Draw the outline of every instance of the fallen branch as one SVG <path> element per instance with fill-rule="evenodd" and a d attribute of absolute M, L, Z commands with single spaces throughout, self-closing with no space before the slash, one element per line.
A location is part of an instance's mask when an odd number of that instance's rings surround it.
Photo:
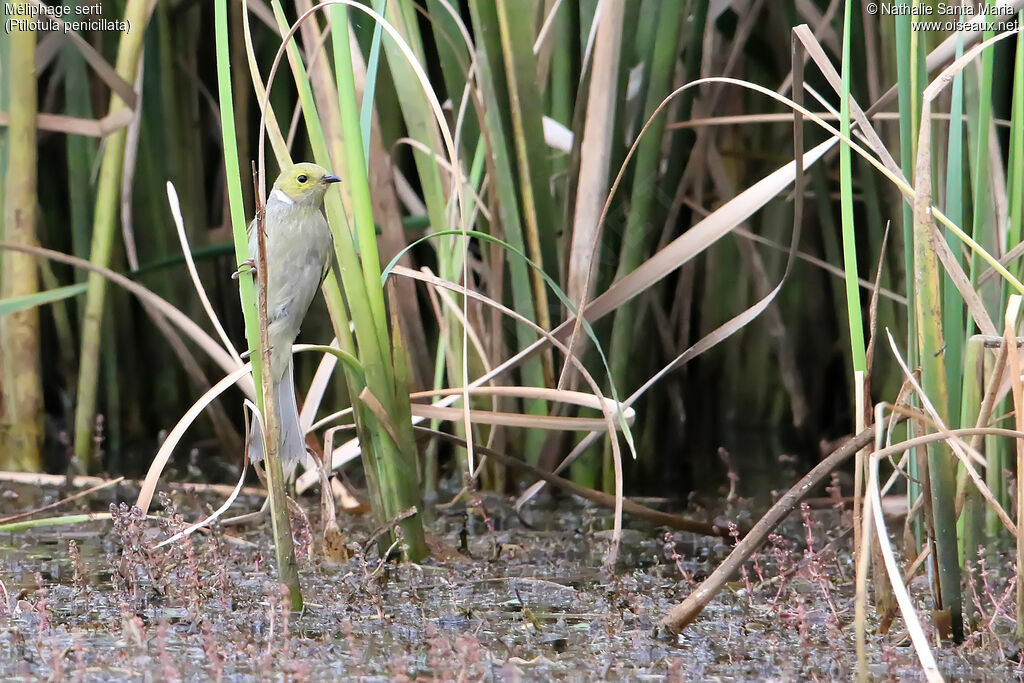
<path fill-rule="evenodd" d="M 144 483 L 140 480 L 126 479 L 120 478 L 113 480 L 95 476 L 75 476 L 69 477 L 62 475 L 8 471 L 0 471 L 0 482 L 7 482 L 35 486 L 67 486 L 74 488 L 108 485 L 117 482 L 123 485 L 138 488 Z M 233 485 L 183 482 L 165 482 L 164 485 L 170 488 L 191 490 L 202 493 L 210 492 L 228 496 L 234 489 Z M 240 493 L 247 496 L 266 496 L 266 490 L 260 487 L 243 487 Z"/>
<path fill-rule="evenodd" d="M 876 432 L 874 426 L 869 426 L 821 461 L 773 505 L 769 510 L 737 544 L 727 558 L 681 603 L 675 606 L 659 623 L 659 627 L 673 633 L 678 633 L 695 620 L 704 608 L 739 569 L 762 545 L 779 524 L 794 510 L 805 497 L 837 467 L 860 450 L 872 443 Z M 889 420 L 903 421 L 903 416 L 894 416 Z"/>
<path fill-rule="evenodd" d="M 4 524 L 27 518 L 48 510 L 53 509 L 60 506 L 117 484 L 124 480 L 124 476 L 101 483 L 52 503 L 26 511 L 9 515 L 0 518 L 0 524 Z"/>

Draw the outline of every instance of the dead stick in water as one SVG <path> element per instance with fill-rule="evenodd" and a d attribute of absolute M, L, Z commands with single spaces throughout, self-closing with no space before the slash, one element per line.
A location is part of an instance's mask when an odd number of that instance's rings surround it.
<path fill-rule="evenodd" d="M 871 444 L 875 436 L 875 427 L 871 426 L 849 440 L 819 463 L 773 505 L 769 510 L 737 544 L 727 558 L 681 603 L 675 606 L 659 623 L 659 627 L 676 634 L 693 622 L 729 579 L 763 544 L 769 535 L 799 504 L 815 486 L 825 479 L 833 470 L 861 449 Z M 902 422 L 902 415 L 891 419 Z"/>
<path fill-rule="evenodd" d="M 37 487 L 56 487 L 67 486 L 73 488 L 79 488 L 89 486 L 110 486 L 116 484 L 122 484 L 127 487 L 140 488 L 143 484 L 142 480 L 122 478 L 108 479 L 96 476 L 76 475 L 72 476 L 51 474 L 8 471 L 0 470 L 0 482 L 8 482 Z M 171 489 L 184 489 L 202 493 L 207 492 L 225 495 L 230 495 L 235 487 L 230 485 L 195 482 L 164 482 L 164 486 Z M 240 493 L 247 496 L 266 496 L 266 490 L 260 487 L 245 486 Z"/>

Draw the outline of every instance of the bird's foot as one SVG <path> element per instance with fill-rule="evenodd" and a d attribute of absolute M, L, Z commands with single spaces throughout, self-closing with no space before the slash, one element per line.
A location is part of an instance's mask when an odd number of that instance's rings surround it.
<path fill-rule="evenodd" d="M 248 360 L 253 354 L 253 350 L 250 349 L 240 354 L 240 358 L 244 361 Z M 268 350 L 273 352 L 273 345 Z"/>
<path fill-rule="evenodd" d="M 254 276 L 256 273 L 256 267 L 254 259 L 250 258 L 239 264 L 238 269 L 231 275 L 231 279 L 238 279 L 240 275 L 246 272 L 251 272 Z"/>

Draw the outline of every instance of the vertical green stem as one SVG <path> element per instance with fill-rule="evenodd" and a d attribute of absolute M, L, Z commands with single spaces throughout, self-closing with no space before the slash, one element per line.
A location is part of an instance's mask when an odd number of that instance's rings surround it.
<path fill-rule="evenodd" d="M 949 409 L 942 328 L 942 305 L 938 260 L 932 241 L 936 235 L 930 209 L 932 194 L 930 145 L 931 141 L 930 111 L 925 107 L 920 122 L 917 162 L 915 167 L 914 226 L 914 281 L 917 294 L 915 310 L 918 332 L 917 345 L 923 391 L 933 403 L 942 422 L 949 424 Z M 928 477 L 932 505 L 936 560 L 939 580 L 939 594 L 936 598 L 940 609 L 949 610 L 953 640 L 960 643 L 963 638 L 961 587 L 955 505 L 956 489 L 956 462 L 945 441 L 928 446 Z"/>
<path fill-rule="evenodd" d="M 99 381 L 99 357 L 107 280 L 98 274 L 91 271 L 88 280 L 89 286 L 83 318 L 77 404 L 75 419 L 75 454 L 84 467 L 92 470 L 93 431 Z M 107 267 L 110 262 L 119 208 L 120 188 L 127 131 L 123 128 L 109 134 L 106 138 L 96 195 L 90 260 L 96 265 Z M 134 83 L 149 15 L 153 5 L 149 0 L 128 0 L 124 16 L 133 28 L 121 35 L 115 68 L 118 75 L 129 83 Z M 128 107 L 116 93 L 111 93 L 110 115 Z"/>
<path fill-rule="evenodd" d="M 844 142 L 839 149 L 841 188 L 841 211 L 846 297 L 851 340 L 852 364 L 855 373 L 864 373 L 866 369 L 865 346 L 856 254 L 856 238 L 853 211 L 852 167 L 851 148 Z M 840 117 L 840 131 L 845 136 L 850 136 L 850 41 L 852 0 L 846 0 L 843 39 L 842 71 Z"/>
<path fill-rule="evenodd" d="M 959 380 L 964 370 L 963 342 L 965 338 L 973 333 L 973 328 L 964 328 L 963 300 L 948 274 L 943 278 L 943 321 L 945 338 L 947 345 L 945 355 L 947 371 L 950 381 L 950 415 L 960 415 L 961 386 L 972 381 L 966 374 Z M 963 158 L 963 76 L 958 72 L 953 81 L 946 167 L 945 213 L 955 225 L 962 225 L 963 207 L 963 179 L 964 175 Z M 959 261 L 959 242 L 947 229 L 945 237 L 955 258 Z M 963 50 L 963 37 L 958 33 L 956 57 L 961 57 Z M 970 317 L 967 325 L 972 326 Z"/>
<path fill-rule="evenodd" d="M 390 521 L 410 507 L 421 508 L 416 446 L 411 426 L 406 351 L 395 328 L 395 344 L 389 337 L 367 169 L 363 148 L 351 55 L 348 8 L 336 5 L 330 8 L 334 65 L 345 151 L 345 175 L 352 197 L 355 240 L 360 252 L 343 248 L 351 239 L 336 241 L 342 280 L 354 322 L 360 357 L 366 373 L 366 387 L 383 406 L 392 420 L 390 433 L 356 395 L 351 396 L 362 417 L 358 427 L 363 447 L 364 467 L 377 473 L 377 497 L 373 506 L 380 522 Z M 416 562 L 428 553 L 422 525 L 422 515 L 405 516 L 400 522 L 407 557 Z"/>
<path fill-rule="evenodd" d="M 0 468 L 33 471 L 41 471 L 42 421 L 42 382 L 40 372 L 39 310 L 34 307 L 0 318 L 0 412 Z M 2 239 L 17 244 L 33 245 L 36 241 L 37 169 L 36 134 L 36 37 L 34 31 L 15 28 L 10 35 L 10 69 L 5 71 L 10 105 L 8 165 L 4 177 Z M 39 289 L 36 259 L 32 255 L 7 251 L 2 256 L 0 271 L 0 298 L 33 294 Z M 15 6 L 25 6 L 32 3 L 22 0 Z"/>
<path fill-rule="evenodd" d="M 276 418 L 263 408 L 267 405 L 264 394 L 266 365 L 262 351 L 266 346 L 262 337 L 260 319 L 257 311 L 256 292 L 252 278 L 242 275 L 238 280 L 247 336 L 249 340 L 258 408 L 267 418 L 268 445 L 266 462 L 270 488 L 270 498 L 273 534 L 280 581 L 288 586 L 291 608 L 298 611 L 303 606 L 285 493 L 283 473 L 276 447 L 277 439 L 270 436 L 274 431 L 269 423 Z M 249 254 L 232 95 L 230 67 L 227 6 L 228 0 L 217 0 L 215 8 L 216 46 L 218 74 L 218 93 L 221 111 L 221 125 L 232 231 L 236 260 L 240 263 L 249 258 Z"/>
<path fill-rule="evenodd" d="M 898 0 L 897 4 L 901 10 L 894 19 L 895 31 L 900 142 L 900 159 L 901 169 L 905 177 L 912 178 L 914 165 L 914 133 L 917 129 L 917 107 L 920 100 L 922 87 L 917 75 L 921 69 L 915 34 L 911 29 L 910 0 Z M 915 292 L 913 272 L 913 213 L 910 204 L 902 202 L 902 213 L 905 292 L 911 311 L 915 305 Z M 911 477 L 907 486 L 908 505 L 914 505 L 922 493 L 919 483 L 921 476 L 918 465 L 919 454 L 916 450 L 910 452 L 908 471 Z M 907 330 L 907 360 L 911 367 L 917 367 L 917 347 L 913 340 L 917 337 L 916 316 L 909 315 Z M 914 520 L 913 531 L 919 544 L 922 538 L 920 516 Z M 908 425 L 908 437 L 912 435 L 913 425 Z"/>

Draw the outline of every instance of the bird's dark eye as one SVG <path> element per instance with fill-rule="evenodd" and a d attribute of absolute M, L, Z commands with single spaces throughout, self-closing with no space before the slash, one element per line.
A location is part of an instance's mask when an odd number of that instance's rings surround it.
<path fill-rule="evenodd" d="M 304 174 L 297 176 L 297 181 L 300 183 L 306 183 L 308 179 L 308 177 Z"/>

